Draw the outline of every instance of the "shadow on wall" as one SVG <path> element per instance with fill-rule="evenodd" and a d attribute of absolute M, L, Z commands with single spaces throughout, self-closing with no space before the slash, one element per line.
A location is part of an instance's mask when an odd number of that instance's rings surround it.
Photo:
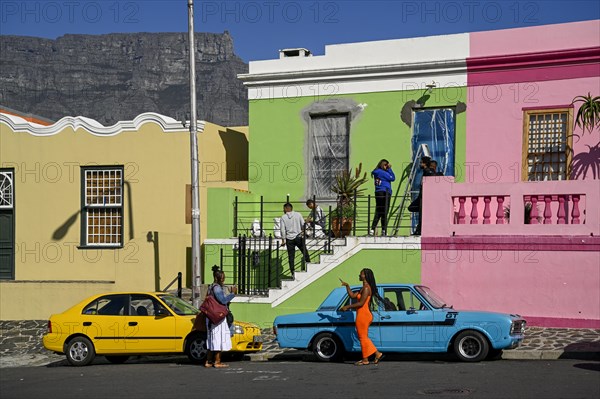
<path fill-rule="evenodd" d="M 574 156 L 571 163 L 571 180 L 586 179 L 586 178 L 590 170 L 593 179 L 600 179 L 600 142 L 593 147 L 586 145 L 590 152 L 581 152 Z"/>
<path fill-rule="evenodd" d="M 400 118 L 404 124 L 410 128 L 412 128 L 413 122 L 413 110 L 418 110 L 427 109 L 425 106 L 430 97 L 431 96 L 427 94 L 423 94 L 419 99 L 415 100 L 411 100 L 405 103 L 402 108 L 400 112 Z M 455 107 L 455 114 L 457 115 L 466 111 L 466 104 L 462 102 L 458 101 L 455 105 L 448 105 L 447 108 Z"/>
<path fill-rule="evenodd" d="M 53 241 L 58 241 L 64 238 L 72 226 L 76 221 L 78 217 L 82 210 L 78 210 L 71 216 L 60 226 L 53 232 L 52 237 Z M 133 240 L 134 236 L 132 198 L 131 186 L 129 182 L 125 180 L 124 184 L 126 192 L 126 198 L 128 198 L 127 205 L 129 218 L 128 222 L 129 240 Z"/>
<path fill-rule="evenodd" d="M 226 181 L 248 181 L 248 165 L 249 161 L 248 148 L 249 146 L 247 137 L 243 133 L 230 129 L 223 131 L 219 131 L 219 134 L 225 149 L 226 159 Z"/>

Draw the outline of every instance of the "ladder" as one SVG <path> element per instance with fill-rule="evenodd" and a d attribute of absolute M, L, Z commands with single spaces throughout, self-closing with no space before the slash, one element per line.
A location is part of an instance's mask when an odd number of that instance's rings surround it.
<path fill-rule="evenodd" d="M 397 235 L 399 230 L 407 198 L 412 201 L 411 191 L 417 170 L 420 158 L 423 156 L 431 157 L 431 154 L 427 144 L 422 144 L 418 146 L 417 151 L 413 160 L 411 169 L 409 174 L 407 183 L 405 187 L 404 192 L 401 198 L 400 203 L 396 211 L 391 213 L 390 216 L 391 216 L 395 213 L 396 215 L 393 226 L 392 235 L 395 236 Z M 394 204 L 398 195 L 398 193 L 394 199 Z M 399 186 L 398 191 L 401 190 Z"/>

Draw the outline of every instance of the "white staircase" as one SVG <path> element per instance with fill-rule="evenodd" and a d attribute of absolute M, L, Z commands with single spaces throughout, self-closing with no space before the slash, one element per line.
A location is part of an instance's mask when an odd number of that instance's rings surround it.
<path fill-rule="evenodd" d="M 296 271 L 294 280 L 282 280 L 282 284 L 281 288 L 269 289 L 268 297 L 248 296 L 238 296 L 232 301 L 239 303 L 270 303 L 272 307 L 275 307 L 294 295 L 327 273 L 333 270 L 355 254 L 364 249 L 395 249 L 420 250 L 420 237 L 416 236 L 409 237 L 347 237 L 345 245 L 342 245 L 338 242 L 332 243 L 333 254 L 320 254 L 320 263 L 308 263 L 306 266 L 306 271 Z"/>

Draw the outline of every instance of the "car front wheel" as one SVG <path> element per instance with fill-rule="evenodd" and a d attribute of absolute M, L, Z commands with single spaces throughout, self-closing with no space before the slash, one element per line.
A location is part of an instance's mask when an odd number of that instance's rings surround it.
<path fill-rule="evenodd" d="M 312 350 L 318 360 L 325 362 L 337 361 L 342 357 L 343 353 L 343 349 L 338 339 L 331 333 L 321 333 L 313 340 Z"/>
<path fill-rule="evenodd" d="M 485 337 L 480 333 L 476 331 L 462 331 L 456 338 L 454 342 L 454 352 L 460 360 L 468 362 L 477 362 L 483 360 L 488 355 L 489 345 Z"/>
<path fill-rule="evenodd" d="M 200 363 L 206 360 L 207 354 L 207 350 L 206 333 L 196 333 L 188 338 L 186 346 L 186 353 L 189 359 L 193 363 Z"/>
<path fill-rule="evenodd" d="M 72 339 L 68 343 L 65 351 L 68 362 L 73 366 L 85 366 L 91 363 L 95 356 L 95 350 L 93 345 L 90 340 L 85 337 L 78 336 Z"/>

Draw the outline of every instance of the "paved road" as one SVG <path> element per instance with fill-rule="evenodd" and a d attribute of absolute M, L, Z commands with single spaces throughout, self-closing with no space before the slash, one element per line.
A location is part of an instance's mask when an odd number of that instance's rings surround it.
<path fill-rule="evenodd" d="M 240 361 L 230 363 L 230 369 L 208 369 L 190 364 L 183 358 L 167 358 L 115 365 L 99 362 L 91 366 L 79 368 L 66 366 L 63 361 L 40 367 L 3 368 L 0 374 L 0 391 L 3 399 L 16 398 L 105 398 L 112 397 L 135 398 L 198 398 L 205 397 L 238 398 L 356 398 L 360 397 L 381 398 L 512 398 L 600 398 L 600 362 L 585 360 L 521 361 L 509 360 L 491 361 L 472 364 L 440 360 L 422 360 L 386 359 L 378 366 L 357 367 L 350 363 L 323 363 L 303 360 L 258 362 Z"/>

